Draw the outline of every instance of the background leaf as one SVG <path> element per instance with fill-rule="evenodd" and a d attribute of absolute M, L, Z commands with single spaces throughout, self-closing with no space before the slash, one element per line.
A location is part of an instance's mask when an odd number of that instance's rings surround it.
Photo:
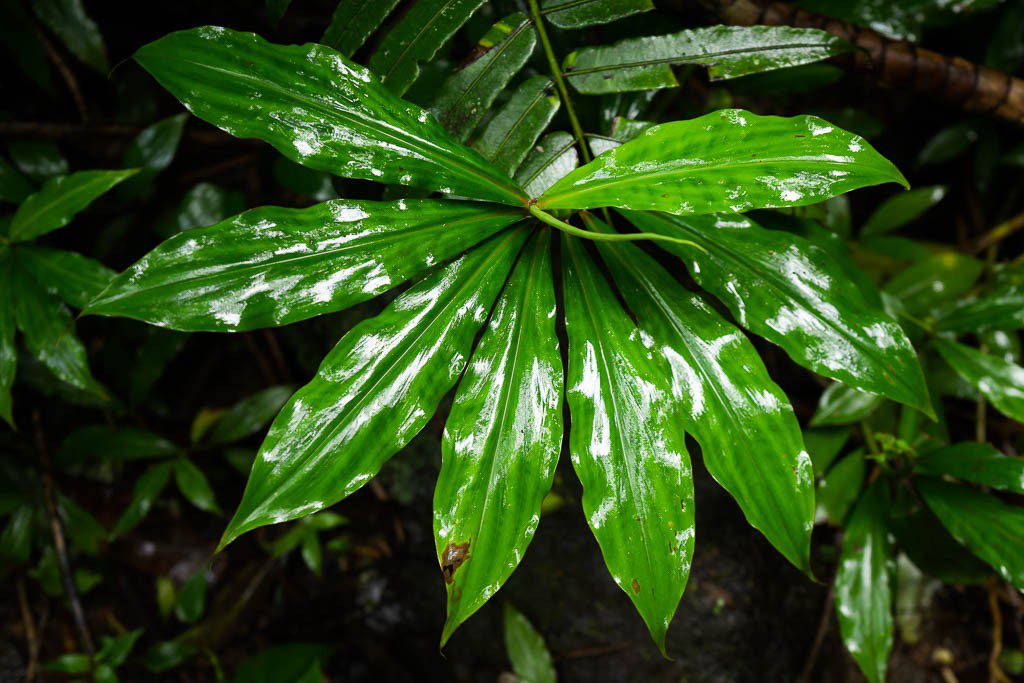
<path fill-rule="evenodd" d="M 116 185 L 136 173 L 134 169 L 114 171 L 82 171 L 66 176 L 58 176 L 47 181 L 38 192 L 28 197 L 18 208 L 12 220 L 9 230 L 11 241 L 27 241 L 66 226 L 74 216 Z"/>
<path fill-rule="evenodd" d="M 542 637 L 524 615 L 509 603 L 504 604 L 504 632 L 506 649 L 518 680 L 524 683 L 555 683 L 557 679 L 551 655 Z"/>

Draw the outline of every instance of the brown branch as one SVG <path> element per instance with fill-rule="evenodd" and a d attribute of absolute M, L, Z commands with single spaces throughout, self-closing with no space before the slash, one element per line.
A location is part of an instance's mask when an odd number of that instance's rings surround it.
<path fill-rule="evenodd" d="M 992 683 L 1012 683 L 1008 676 L 1004 673 L 1000 665 L 1000 659 L 1002 651 L 1002 616 L 998 598 L 999 581 L 991 581 L 986 588 L 988 595 L 988 604 L 992 620 L 992 644 L 988 660 L 988 669 Z"/>
<path fill-rule="evenodd" d="M 95 651 L 94 644 L 74 582 L 63 528 L 56 502 L 56 489 L 52 475 L 49 457 L 46 447 L 39 414 L 37 410 L 33 415 L 37 448 L 40 462 L 40 469 L 43 485 L 44 500 L 50 525 L 62 583 L 79 636 L 83 650 L 92 658 Z"/>
<path fill-rule="evenodd" d="M 106 123 L 75 124 L 61 123 L 13 121 L 15 122 L 0 122 L 0 135 L 38 139 L 60 139 L 78 136 L 133 137 L 144 131 L 145 126 L 128 124 Z M 253 140 L 237 138 L 218 130 L 191 130 L 187 128 L 182 135 L 191 140 L 205 144 L 225 144 L 229 143 L 258 144 Z"/>
<path fill-rule="evenodd" d="M 83 123 L 88 122 L 90 118 L 86 103 L 74 74 L 46 36 L 41 32 L 37 32 L 39 40 L 51 60 L 59 71 L 69 90 L 72 96 L 81 119 Z"/>
<path fill-rule="evenodd" d="M 17 592 L 20 609 L 25 631 L 28 659 L 25 671 L 25 683 L 32 683 L 35 677 L 39 656 L 39 644 L 36 629 L 28 599 L 24 581 L 19 578 L 17 582 Z"/>
<path fill-rule="evenodd" d="M 836 62 L 855 70 L 868 73 L 885 85 L 908 90 L 940 100 L 969 112 L 990 115 L 1019 124 L 1024 124 L 1024 81 L 997 70 L 957 57 L 950 57 L 917 46 L 910 42 L 890 39 L 870 29 L 770 0 L 699 0 L 702 5 L 725 23 L 736 25 L 773 25 L 820 29 L 833 34 L 860 48 L 851 54 L 835 58 Z M 680 6 L 678 0 L 666 0 L 667 7 Z"/>
<path fill-rule="evenodd" d="M 834 585 L 829 588 L 812 646 L 804 666 L 798 679 L 799 683 L 809 683 L 819 657 L 821 649 L 830 627 L 834 604 L 835 595 Z"/>

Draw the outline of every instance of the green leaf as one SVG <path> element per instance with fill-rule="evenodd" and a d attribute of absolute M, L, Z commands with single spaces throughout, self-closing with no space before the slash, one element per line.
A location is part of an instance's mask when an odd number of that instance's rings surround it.
<path fill-rule="evenodd" d="M 660 210 L 682 215 L 701 214 L 723 211 L 740 213 L 751 209 L 811 205 L 854 189 L 888 182 L 907 183 L 898 170 L 865 141 L 814 116 L 780 117 L 755 115 L 740 109 L 717 111 L 699 118 L 653 126 L 635 139 L 605 153 L 561 179 L 538 200 L 539 208 L 581 209 L 608 206 L 640 210 Z"/>
<path fill-rule="evenodd" d="M 914 472 L 939 476 L 947 475 L 969 482 L 984 485 L 1003 490 L 1024 494 L 1024 458 L 1007 456 L 989 443 L 964 442 L 924 454 Z"/>
<path fill-rule="evenodd" d="M 893 630 L 892 549 L 888 536 L 887 519 L 889 503 L 885 482 L 878 482 L 869 489 L 857 505 L 846 528 L 835 583 L 836 610 L 843 642 L 870 683 L 883 683 L 893 643 Z"/>
<path fill-rule="evenodd" d="M 302 558 L 307 567 L 317 576 L 321 576 L 323 571 L 322 548 L 318 535 L 313 532 L 308 532 L 301 538 L 301 552 Z"/>
<path fill-rule="evenodd" d="M 351 57 L 365 42 L 368 37 L 378 28 L 397 5 L 400 0 L 340 0 L 333 13 L 329 24 L 319 42 L 336 50 L 347 57 Z"/>
<path fill-rule="evenodd" d="M 484 161 L 480 156 L 457 143 L 428 113 L 391 95 L 369 71 L 359 66 L 329 48 L 317 45 L 285 46 L 269 43 L 256 35 L 214 27 L 202 27 L 168 35 L 138 50 L 136 60 L 197 116 L 235 135 L 263 139 L 290 159 L 311 168 L 344 176 L 412 186 L 512 204 L 522 204 L 522 194 L 513 182 Z"/>
<path fill-rule="evenodd" d="M 112 538 L 120 536 L 137 526 L 149 513 L 154 503 L 168 482 L 174 462 L 169 461 L 156 464 L 151 467 L 137 480 L 133 490 L 133 496 L 129 505 L 123 512 L 111 533 Z"/>
<path fill-rule="evenodd" d="M 215 514 L 221 514 L 221 510 L 216 501 L 214 493 L 204 473 L 190 460 L 186 458 L 180 458 L 174 461 L 174 474 L 176 485 L 184 497 L 196 507 L 201 510 Z"/>
<path fill-rule="evenodd" d="M 557 678 L 551 655 L 542 637 L 524 615 L 509 603 L 504 604 L 504 630 L 505 646 L 517 680 L 523 683 L 556 683 Z"/>
<path fill-rule="evenodd" d="M 98 660 L 112 667 L 120 667 L 134 648 L 136 642 L 143 633 L 143 629 L 136 629 L 114 637 L 105 636 L 101 638 L 101 646 L 96 656 Z"/>
<path fill-rule="evenodd" d="M 462 25 L 466 23 L 485 0 L 418 0 L 384 37 L 369 63 L 370 68 L 390 91 L 398 95 L 403 94 L 420 75 L 420 63 L 432 60 L 440 49 Z"/>
<path fill-rule="evenodd" d="M 31 4 L 38 17 L 65 45 L 72 53 L 90 67 L 103 74 L 109 70 L 106 50 L 102 37 L 96 24 L 86 13 L 81 0 L 33 0 Z"/>
<path fill-rule="evenodd" d="M 530 197 L 538 197 L 559 179 L 577 167 L 579 157 L 575 145 L 575 138 L 567 132 L 552 132 L 543 136 L 530 152 L 517 171 L 515 179 Z"/>
<path fill-rule="evenodd" d="M 171 457 L 179 454 L 179 449 L 175 444 L 152 432 L 130 427 L 115 427 L 103 425 L 93 425 L 76 430 L 62 442 L 57 457 L 57 462 L 61 464 L 76 464 L 97 461 L 109 461 L 122 462 Z"/>
<path fill-rule="evenodd" d="M 65 528 L 68 539 L 74 547 L 88 554 L 95 555 L 99 552 L 101 543 L 108 537 L 108 532 L 96 518 L 68 497 L 58 494 L 58 511 Z"/>
<path fill-rule="evenodd" d="M 126 168 L 140 168 L 139 174 L 125 183 L 120 190 L 121 194 L 131 197 L 136 197 L 144 194 L 155 176 L 172 162 L 177 151 L 188 114 L 182 113 L 162 120 L 142 130 L 129 146 L 124 155 L 123 164 Z"/>
<path fill-rule="evenodd" d="M 711 80 L 727 79 L 814 62 L 848 51 L 850 47 L 846 42 L 828 32 L 812 29 L 771 26 L 714 26 L 682 31 L 674 34 L 626 39 L 609 46 L 587 47 L 570 54 L 562 64 L 570 84 L 582 93 L 593 94 L 639 91 L 679 86 L 672 69 L 673 65 L 696 64 L 708 67 Z"/>
<path fill-rule="evenodd" d="M 284 386 L 274 386 L 258 392 L 239 401 L 217 421 L 205 439 L 210 444 L 224 444 L 237 442 L 260 431 L 271 421 L 292 394 L 294 389 Z"/>
<path fill-rule="evenodd" d="M 120 315 L 179 330 L 237 331 L 280 325 L 339 310 L 368 299 L 411 278 L 520 219 L 521 214 L 501 206 L 448 200 L 408 200 L 389 202 L 336 200 L 305 209 L 259 208 L 206 228 L 193 230 L 172 237 L 118 277 L 85 311 L 90 314 Z"/>
<path fill-rule="evenodd" d="M 815 476 L 819 476 L 823 474 L 841 453 L 851 434 L 851 429 L 848 427 L 811 428 L 803 431 L 804 442 L 811 459 Z"/>
<path fill-rule="evenodd" d="M 965 121 L 947 127 L 941 130 L 923 146 L 914 164 L 918 167 L 948 162 L 964 153 L 979 137 L 976 121 Z"/>
<path fill-rule="evenodd" d="M 498 168 L 510 175 L 517 169 L 560 107 L 560 101 L 549 78 L 542 76 L 534 76 L 521 84 L 508 101 L 490 120 L 474 144 L 478 151 Z"/>
<path fill-rule="evenodd" d="M 32 184 L 16 169 L 8 162 L 0 156 L 0 201 L 14 203 L 20 203 L 34 191 Z"/>
<path fill-rule="evenodd" d="M 83 171 L 64 176 L 58 176 L 47 181 L 38 192 L 28 197 L 18 208 L 12 220 L 9 230 L 11 241 L 15 242 L 29 240 L 66 226 L 77 214 L 116 185 L 136 173 L 135 169 L 107 171 L 103 170 Z"/>
<path fill-rule="evenodd" d="M 866 466 L 863 450 L 857 450 L 843 458 L 829 469 L 819 484 L 817 491 L 817 500 L 820 518 L 824 518 L 834 525 L 841 526 L 846 518 L 847 514 L 861 492 Z"/>
<path fill-rule="evenodd" d="M 67 308 L 60 300 L 46 292 L 20 263 L 15 262 L 13 283 L 18 294 L 14 303 L 17 327 L 23 334 L 27 349 L 60 380 L 99 397 L 107 397 L 106 390 L 92 377 L 87 364 L 86 350 L 74 332 L 73 319 Z"/>
<path fill-rule="evenodd" d="M 178 594 L 175 606 L 175 614 L 180 621 L 189 624 L 195 623 L 202 617 L 205 609 L 207 583 L 205 567 L 201 567 L 184 584 Z"/>
<path fill-rule="evenodd" d="M 923 214 L 942 200 L 946 194 L 948 188 L 942 185 L 916 188 L 896 195 L 890 198 L 877 208 L 861 228 L 861 236 L 885 234 L 893 231 L 913 221 Z"/>
<path fill-rule="evenodd" d="M 950 483 L 926 477 L 915 479 L 917 489 L 927 504 L 956 540 L 993 568 L 1006 580 L 1013 584 L 1018 590 L 1024 590 L 1024 545 L 1019 540 L 1024 537 L 1024 508 L 1006 504 L 996 497 L 969 487 Z"/>
<path fill-rule="evenodd" d="M 816 410 L 810 421 L 810 427 L 820 427 L 853 424 L 869 417 L 882 403 L 884 399 L 880 396 L 872 394 L 836 382 L 829 385 L 821 395 Z"/>
<path fill-rule="evenodd" d="M 571 415 L 569 448 L 572 462 L 584 488 L 582 506 L 616 584 L 628 595 L 643 618 L 658 648 L 664 653 L 665 634 L 687 583 L 694 542 L 693 480 L 680 413 L 670 381 L 652 359 L 640 333 L 616 299 L 611 288 L 585 251 L 581 239 L 564 239 L 562 256 L 566 327 L 569 339 L 567 398 Z"/>
<path fill-rule="evenodd" d="M 515 13 L 498 22 L 481 38 L 474 53 L 475 59 L 461 68 L 443 82 L 431 108 L 440 123 L 460 142 L 465 142 L 483 119 L 498 95 L 505 89 L 514 75 L 520 71 L 533 52 L 536 41 L 536 34 L 531 20 L 521 13 Z"/>
<path fill-rule="evenodd" d="M 51 141 L 22 140 L 10 143 L 8 151 L 15 166 L 31 180 L 40 183 L 59 175 L 66 175 L 69 171 L 69 165 L 56 143 Z"/>
<path fill-rule="evenodd" d="M 0 416 L 13 428 L 15 427 L 12 411 L 12 391 L 17 369 L 16 324 L 15 309 L 15 290 L 16 284 L 13 279 L 13 265 L 9 250 L 0 248 Z"/>
<path fill-rule="evenodd" d="M 627 212 L 627 216 L 639 229 L 695 241 L 702 249 L 661 242 L 666 249 L 683 258 L 698 283 L 724 301 L 740 324 L 783 348 L 793 360 L 816 372 L 868 392 L 875 393 L 932 414 L 929 398 L 916 354 L 901 327 L 880 310 L 870 305 L 826 253 L 789 233 L 765 230 L 742 216 L 710 216 L 683 218 L 662 214 Z"/>
<path fill-rule="evenodd" d="M 50 671 L 69 674 L 84 674 L 90 671 L 92 664 L 91 658 L 88 654 L 78 653 L 70 653 L 59 656 L 54 660 L 44 665 L 44 668 Z"/>
<path fill-rule="evenodd" d="M 28 562 L 31 552 L 33 533 L 33 507 L 26 504 L 15 509 L 8 520 L 0 536 L 0 556 L 21 563 Z"/>
<path fill-rule="evenodd" d="M 55 295 L 70 305 L 80 309 L 85 307 L 93 298 L 109 285 L 116 273 L 97 261 L 73 252 L 32 245 L 17 248 L 17 257 L 20 263 L 51 295 Z"/>
<path fill-rule="evenodd" d="M 316 377 L 294 395 L 275 420 L 255 462 L 240 505 L 222 538 L 221 547 L 252 528 L 298 518 L 332 505 L 364 485 L 384 463 L 426 425 L 440 401 L 457 380 L 467 362 L 472 343 L 502 285 L 527 234 L 519 228 L 494 237 L 402 294 L 375 318 L 363 321 L 349 332 L 325 358 Z"/>
<path fill-rule="evenodd" d="M 542 0 L 541 9 L 545 19 L 561 29 L 572 29 L 607 23 L 628 16 L 654 9 L 653 0 Z"/>
<path fill-rule="evenodd" d="M 993 330 L 1002 330 L 1009 331 L 1024 328 L 1024 283 L 1010 282 L 995 289 L 991 292 L 952 303 L 936 314 L 936 329 L 962 333 L 967 332 L 983 332 Z"/>
<path fill-rule="evenodd" d="M 550 231 L 542 230 L 523 254 L 497 304 L 458 389 L 446 424 L 442 446 L 442 466 L 434 496 L 434 532 L 438 559 L 447 585 L 447 618 L 441 640 L 442 647 L 458 626 L 481 607 L 513 572 L 526 551 L 539 522 L 543 497 L 549 492 L 562 441 L 562 368 L 554 316 L 556 305 L 550 255 Z"/>
<path fill-rule="evenodd" d="M 957 374 L 988 399 L 997 410 L 1019 422 L 1024 422 L 1024 367 L 1008 362 L 1000 357 L 988 354 L 956 342 L 936 337 L 934 344 L 942 358 L 954 369 Z"/>
<path fill-rule="evenodd" d="M 699 441 L 707 470 L 736 499 L 750 524 L 764 533 L 768 540 L 797 567 L 809 574 L 810 534 L 814 519 L 813 476 L 797 420 L 784 393 L 769 376 L 756 350 L 742 332 L 719 316 L 697 296 L 683 290 L 676 279 L 637 246 L 598 241 L 600 252 L 642 332 L 665 361 L 664 374 L 672 378 L 672 391 L 681 409 L 685 429 Z M 610 232 L 610 228 L 589 215 L 585 225 L 597 232 Z"/>
<path fill-rule="evenodd" d="M 291 3 L 291 0 L 266 0 L 268 15 L 271 23 L 276 25 L 283 17 Z"/>
<path fill-rule="evenodd" d="M 321 644 L 305 643 L 292 643 L 269 648 L 245 660 L 239 667 L 232 681 L 234 683 L 280 683 L 286 681 L 297 683 L 320 683 L 323 679 L 321 667 L 329 652 L 329 647 Z"/>
<path fill-rule="evenodd" d="M 883 288 L 883 292 L 899 300 L 903 310 L 913 314 L 921 314 L 966 292 L 975 283 L 982 272 L 984 264 L 977 259 L 954 251 L 942 252 L 915 263 L 891 279 Z"/>
<path fill-rule="evenodd" d="M 633 139 L 643 132 L 655 125 L 654 122 L 633 120 L 619 116 L 614 119 L 608 136 L 589 139 L 588 143 L 594 155 L 599 155 L 608 150 L 620 146 L 625 142 Z"/>

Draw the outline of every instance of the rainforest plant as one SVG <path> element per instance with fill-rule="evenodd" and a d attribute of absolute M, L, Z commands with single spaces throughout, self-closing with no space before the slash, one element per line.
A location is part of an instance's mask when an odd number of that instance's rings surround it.
<path fill-rule="evenodd" d="M 170 34 L 138 50 L 136 61 L 195 115 L 236 136 L 267 141 L 288 159 L 318 172 L 378 183 L 381 199 L 334 199 L 305 209 L 258 207 L 210 226 L 177 233 L 118 276 L 84 308 L 86 314 L 132 318 L 174 330 L 237 332 L 284 325 L 344 309 L 410 283 L 379 314 L 351 328 L 324 360 L 317 375 L 284 404 L 256 457 L 241 503 L 222 536 L 221 548 L 252 529 L 318 513 L 362 487 L 425 426 L 453 388 L 434 502 L 435 547 L 449 602 L 441 644 L 500 588 L 519 564 L 536 530 L 564 439 L 584 492 L 582 506 L 613 579 L 635 605 L 659 648 L 686 586 L 695 539 L 693 480 L 685 436 L 695 437 L 710 475 L 731 494 L 747 518 L 790 563 L 811 576 L 810 540 L 815 518 L 815 477 L 870 457 L 893 473 L 861 492 L 863 469 L 833 521 L 848 525 L 837 592 L 844 637 L 871 680 L 881 679 L 892 635 L 889 560 L 890 492 L 910 485 L 962 545 L 1020 588 L 1024 566 L 1013 536 L 1021 521 L 1000 499 L 934 475 L 997 486 L 921 446 L 882 440 L 871 453 L 837 458 L 846 441 L 819 448 L 823 434 L 805 440 L 789 402 L 740 327 L 782 348 L 794 362 L 836 382 L 830 399 L 898 406 L 907 425 L 926 425 L 937 416 L 913 342 L 937 352 L 978 387 L 1000 409 L 1019 420 L 1020 389 L 991 379 L 1024 371 L 945 338 L 953 332 L 974 332 L 976 310 L 992 304 L 988 292 L 974 292 L 941 317 L 907 290 L 880 294 L 835 240 L 821 239 L 795 214 L 862 187 L 907 181 L 867 140 L 817 116 L 774 117 L 729 108 L 666 124 L 644 120 L 652 91 L 679 86 L 674 67 L 706 66 L 712 78 L 735 78 L 814 62 L 849 51 L 850 46 L 824 31 L 783 27 L 708 27 L 556 53 L 555 43 L 575 30 L 651 10 L 646 0 L 533 1 L 487 30 L 472 57 L 428 92 L 412 92 L 439 49 L 484 2 L 416 2 L 385 33 L 363 67 L 351 59 L 397 4 L 341 1 L 320 44 L 279 46 L 253 34 L 208 26 Z M 872 412 L 823 420 L 822 429 L 870 420 Z M 666 267 L 681 258 L 696 287 L 688 288 Z M 178 474 L 190 462 L 176 456 L 149 471 Z M 582 117 L 580 102 L 599 95 L 601 116 Z M 561 111 L 570 132 L 548 129 Z"/>

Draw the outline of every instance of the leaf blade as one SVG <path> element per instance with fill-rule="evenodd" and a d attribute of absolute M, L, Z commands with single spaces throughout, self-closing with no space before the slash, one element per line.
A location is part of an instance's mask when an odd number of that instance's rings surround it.
<path fill-rule="evenodd" d="M 14 242 L 30 240 L 63 227 L 97 198 L 136 173 L 135 169 L 109 171 L 103 170 L 82 171 L 49 179 L 39 191 L 28 197 L 17 209 L 9 227 L 10 238 Z"/>

